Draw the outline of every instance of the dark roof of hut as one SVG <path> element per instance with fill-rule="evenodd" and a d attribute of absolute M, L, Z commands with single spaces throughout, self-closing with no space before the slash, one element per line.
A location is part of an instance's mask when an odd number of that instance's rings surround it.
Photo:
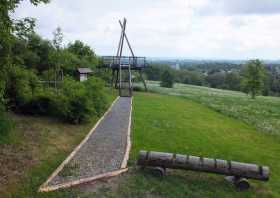
<path fill-rule="evenodd" d="M 94 72 L 89 68 L 78 68 L 77 71 L 81 74 L 86 74 Z"/>

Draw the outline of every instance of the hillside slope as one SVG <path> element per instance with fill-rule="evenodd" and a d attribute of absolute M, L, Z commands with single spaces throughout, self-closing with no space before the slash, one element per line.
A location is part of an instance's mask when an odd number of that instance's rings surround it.
<path fill-rule="evenodd" d="M 216 89 L 205 87 L 196 86 L 181 84 L 176 84 L 174 88 L 170 89 L 160 87 L 158 82 L 148 82 L 149 90 L 155 92 L 164 94 L 181 96 L 188 99 L 195 101 L 211 108 L 226 115 L 236 118 L 243 121 L 248 124 L 252 125 L 259 131 L 268 133 L 272 134 L 276 134 L 280 135 L 280 97 L 258 96 L 255 101 L 245 94 L 240 92 L 224 90 Z"/>
<path fill-rule="evenodd" d="M 179 97 L 146 93 L 137 93 L 134 98 L 133 109 L 132 149 L 130 157 L 130 171 L 126 174 L 105 183 L 99 183 L 99 188 L 95 189 L 96 185 L 90 185 L 79 188 L 81 192 L 81 197 L 89 197 L 93 196 L 100 197 L 238 197 L 253 197 L 257 196 L 272 197 L 280 197 L 280 186 L 278 182 L 280 178 L 280 159 L 279 155 L 280 149 L 280 139 L 268 134 L 258 132 L 252 127 L 242 122 L 224 115 L 195 102 Z M 240 193 L 225 181 L 223 176 L 218 176 L 214 174 L 210 174 L 187 171 L 179 171 L 169 170 L 167 176 L 163 178 L 158 178 L 151 175 L 148 171 L 144 171 L 136 168 L 136 161 L 138 153 L 141 149 L 178 153 L 209 157 L 214 157 L 222 159 L 256 163 L 262 165 L 267 165 L 271 167 L 271 179 L 268 183 L 252 181 L 252 187 L 249 191 Z"/>

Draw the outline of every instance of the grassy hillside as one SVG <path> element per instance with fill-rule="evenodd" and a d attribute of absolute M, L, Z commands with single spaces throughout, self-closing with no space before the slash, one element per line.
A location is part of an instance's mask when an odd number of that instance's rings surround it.
<path fill-rule="evenodd" d="M 280 97 L 269 97 L 259 96 L 256 100 L 252 100 L 250 97 L 243 93 L 239 92 L 216 89 L 211 88 L 188 85 L 182 84 L 176 84 L 174 88 L 170 89 L 160 87 L 158 82 L 149 82 L 149 90 L 159 93 L 181 96 L 192 100 L 200 103 L 226 115 L 236 118 L 245 122 L 255 127 L 258 131 L 274 134 L 280 134 Z"/>
<path fill-rule="evenodd" d="M 128 173 L 112 181 L 101 186 L 98 191 L 92 192 L 91 187 L 79 189 L 89 193 L 82 193 L 81 197 L 238 197 L 253 197 L 257 196 L 266 197 L 280 197 L 280 185 L 278 181 L 280 180 L 280 145 L 280 138 L 272 136 L 268 134 L 258 132 L 252 127 L 240 121 L 223 115 L 191 100 L 184 99 L 179 97 L 145 93 L 139 93 L 134 97 L 133 108 L 133 121 L 132 142 L 133 144 L 129 164 L 131 168 Z M 168 175 L 163 178 L 157 178 L 146 172 L 136 169 L 136 160 L 138 152 L 142 149 L 188 154 L 226 159 L 239 161 L 256 163 L 262 165 L 267 165 L 271 167 L 271 179 L 268 183 L 258 182 L 252 182 L 252 188 L 246 192 L 237 192 L 232 186 L 225 182 L 223 176 L 219 176 L 212 174 L 193 172 L 169 170 Z"/>

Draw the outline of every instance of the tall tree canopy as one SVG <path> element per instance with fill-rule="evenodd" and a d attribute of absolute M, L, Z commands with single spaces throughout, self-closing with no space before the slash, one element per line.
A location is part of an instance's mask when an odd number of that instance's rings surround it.
<path fill-rule="evenodd" d="M 7 74 L 7 69 L 11 63 L 11 51 L 14 40 L 14 35 L 17 32 L 22 34 L 17 36 L 24 36 L 24 32 L 28 32 L 34 28 L 34 21 L 29 19 L 17 20 L 13 20 L 10 15 L 11 13 L 15 11 L 16 7 L 19 5 L 22 0 L 1 0 L 0 3 L 0 122 L 1 120 L 0 129 L 0 135 L 2 131 L 7 131 L 9 127 L 8 126 L 6 120 L 4 124 L 5 116 L 3 113 L 4 109 L 4 94 L 6 85 L 7 77 L 6 72 Z M 40 3 L 47 3 L 51 0 L 29 0 L 33 5 L 37 5 Z"/>
<path fill-rule="evenodd" d="M 162 87 L 171 88 L 173 87 L 174 81 L 174 76 L 170 69 L 168 69 L 164 71 L 161 76 L 161 84 L 160 84 Z"/>

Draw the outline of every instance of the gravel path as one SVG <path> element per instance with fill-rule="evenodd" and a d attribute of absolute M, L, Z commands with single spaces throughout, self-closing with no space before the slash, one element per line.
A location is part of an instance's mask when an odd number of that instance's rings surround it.
<path fill-rule="evenodd" d="M 120 97 L 114 104 L 111 109 L 100 123 L 84 145 L 83 145 L 69 162 L 63 169 L 59 174 L 50 181 L 48 185 L 55 185 L 80 179 L 92 177 L 100 174 L 109 172 L 120 169 L 125 154 L 127 141 L 127 136 L 131 106 L 131 102 L 132 98 L 126 97 Z"/>

